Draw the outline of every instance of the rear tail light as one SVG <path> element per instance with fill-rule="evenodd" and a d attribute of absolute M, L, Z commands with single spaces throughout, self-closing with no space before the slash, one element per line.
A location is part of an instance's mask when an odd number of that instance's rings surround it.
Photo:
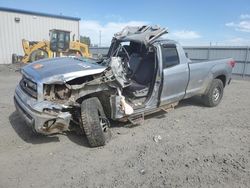
<path fill-rule="evenodd" d="M 227 63 L 230 65 L 233 69 L 236 63 L 234 60 L 232 60 Z"/>

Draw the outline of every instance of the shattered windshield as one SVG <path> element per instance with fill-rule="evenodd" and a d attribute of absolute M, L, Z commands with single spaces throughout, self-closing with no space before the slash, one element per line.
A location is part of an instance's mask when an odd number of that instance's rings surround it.
<path fill-rule="evenodd" d="M 141 27 L 137 26 L 130 26 L 126 27 L 122 30 L 114 35 L 107 55 L 107 59 L 106 59 L 102 61 L 102 65 L 104 65 L 108 66 L 111 57 L 121 57 L 121 59 L 129 59 L 130 55 L 133 53 L 142 53 L 146 51 L 146 47 L 147 49 L 155 40 L 159 38 L 163 35 L 167 33 L 168 33 L 166 28 L 162 28 L 158 26 L 154 26 L 146 25 Z"/>
<path fill-rule="evenodd" d="M 118 56 L 123 56 L 125 52 L 125 55 L 129 56 L 133 53 L 138 53 L 144 50 L 145 50 L 146 46 L 142 43 L 141 42 L 127 41 L 121 41 L 114 39 L 111 45 L 107 56 L 109 57 Z"/>

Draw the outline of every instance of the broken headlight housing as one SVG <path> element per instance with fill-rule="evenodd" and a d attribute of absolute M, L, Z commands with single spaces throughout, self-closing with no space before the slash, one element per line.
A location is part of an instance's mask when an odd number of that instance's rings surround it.
<path fill-rule="evenodd" d="M 69 98 L 70 98 L 71 94 L 71 90 L 65 85 L 62 85 L 57 84 L 53 85 L 44 85 L 44 95 L 46 99 L 50 99 L 52 100 L 54 99 L 65 100 Z"/>
<path fill-rule="evenodd" d="M 71 94 L 71 90 L 65 85 L 55 85 L 54 89 L 56 98 L 63 100 L 67 99 L 69 98 Z"/>

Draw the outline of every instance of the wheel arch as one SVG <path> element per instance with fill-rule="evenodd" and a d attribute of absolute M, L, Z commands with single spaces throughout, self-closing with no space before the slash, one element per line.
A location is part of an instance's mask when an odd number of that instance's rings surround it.
<path fill-rule="evenodd" d="M 224 66 L 222 65 L 217 65 L 219 66 L 214 66 L 212 70 L 211 69 L 212 76 L 213 74 L 213 79 L 220 79 L 222 82 L 224 87 L 226 86 L 227 80 L 227 76 L 228 74 L 225 68 L 221 66 Z"/>
<path fill-rule="evenodd" d="M 207 86 L 203 94 L 205 94 L 203 95 L 207 94 L 208 91 L 211 86 L 212 83 L 214 79 L 218 79 L 222 81 L 223 85 L 224 89 L 225 88 L 227 80 L 226 74 L 222 71 L 220 72 L 210 73 L 210 78 Z"/>
<path fill-rule="evenodd" d="M 226 85 L 226 75 L 222 74 L 218 75 L 213 79 L 218 79 L 222 81 L 224 88 Z"/>
<path fill-rule="evenodd" d="M 80 104 L 85 100 L 90 98 L 94 98 L 94 97 L 98 98 L 104 110 L 105 114 L 108 118 L 111 118 L 111 111 L 110 96 L 113 94 L 109 91 L 97 91 L 99 92 L 94 92 L 80 97 L 75 101 Z"/>

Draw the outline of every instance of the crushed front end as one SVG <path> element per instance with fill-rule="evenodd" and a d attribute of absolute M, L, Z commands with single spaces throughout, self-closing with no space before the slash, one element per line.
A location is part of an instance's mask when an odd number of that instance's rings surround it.
<path fill-rule="evenodd" d="M 81 91 L 77 88 L 72 88 L 68 83 L 73 80 L 80 78 L 84 82 L 88 82 L 90 76 L 92 80 L 94 76 L 101 73 L 107 68 L 93 63 L 88 60 L 82 60 L 71 58 L 56 58 L 54 59 L 41 60 L 28 65 L 22 68 L 22 78 L 15 90 L 14 98 L 14 102 L 17 110 L 21 116 L 25 121 L 35 132 L 47 135 L 50 134 L 61 132 L 69 130 L 71 123 L 75 118 L 71 116 L 79 107 L 75 97 Z M 83 90 L 84 84 L 76 85 Z M 92 91 L 89 88 L 84 94 Z M 96 89 L 96 87 L 92 87 L 91 89 Z"/>
<path fill-rule="evenodd" d="M 31 127 L 33 131 L 39 133 L 47 135 L 68 130 L 71 117 L 71 115 L 66 109 L 67 107 L 60 104 L 45 100 L 42 99 L 43 95 L 43 85 L 38 83 L 23 75 L 23 77 L 19 84 L 16 88 L 14 98 L 15 105 L 17 110 L 21 116 L 25 121 L 27 125 Z"/>

